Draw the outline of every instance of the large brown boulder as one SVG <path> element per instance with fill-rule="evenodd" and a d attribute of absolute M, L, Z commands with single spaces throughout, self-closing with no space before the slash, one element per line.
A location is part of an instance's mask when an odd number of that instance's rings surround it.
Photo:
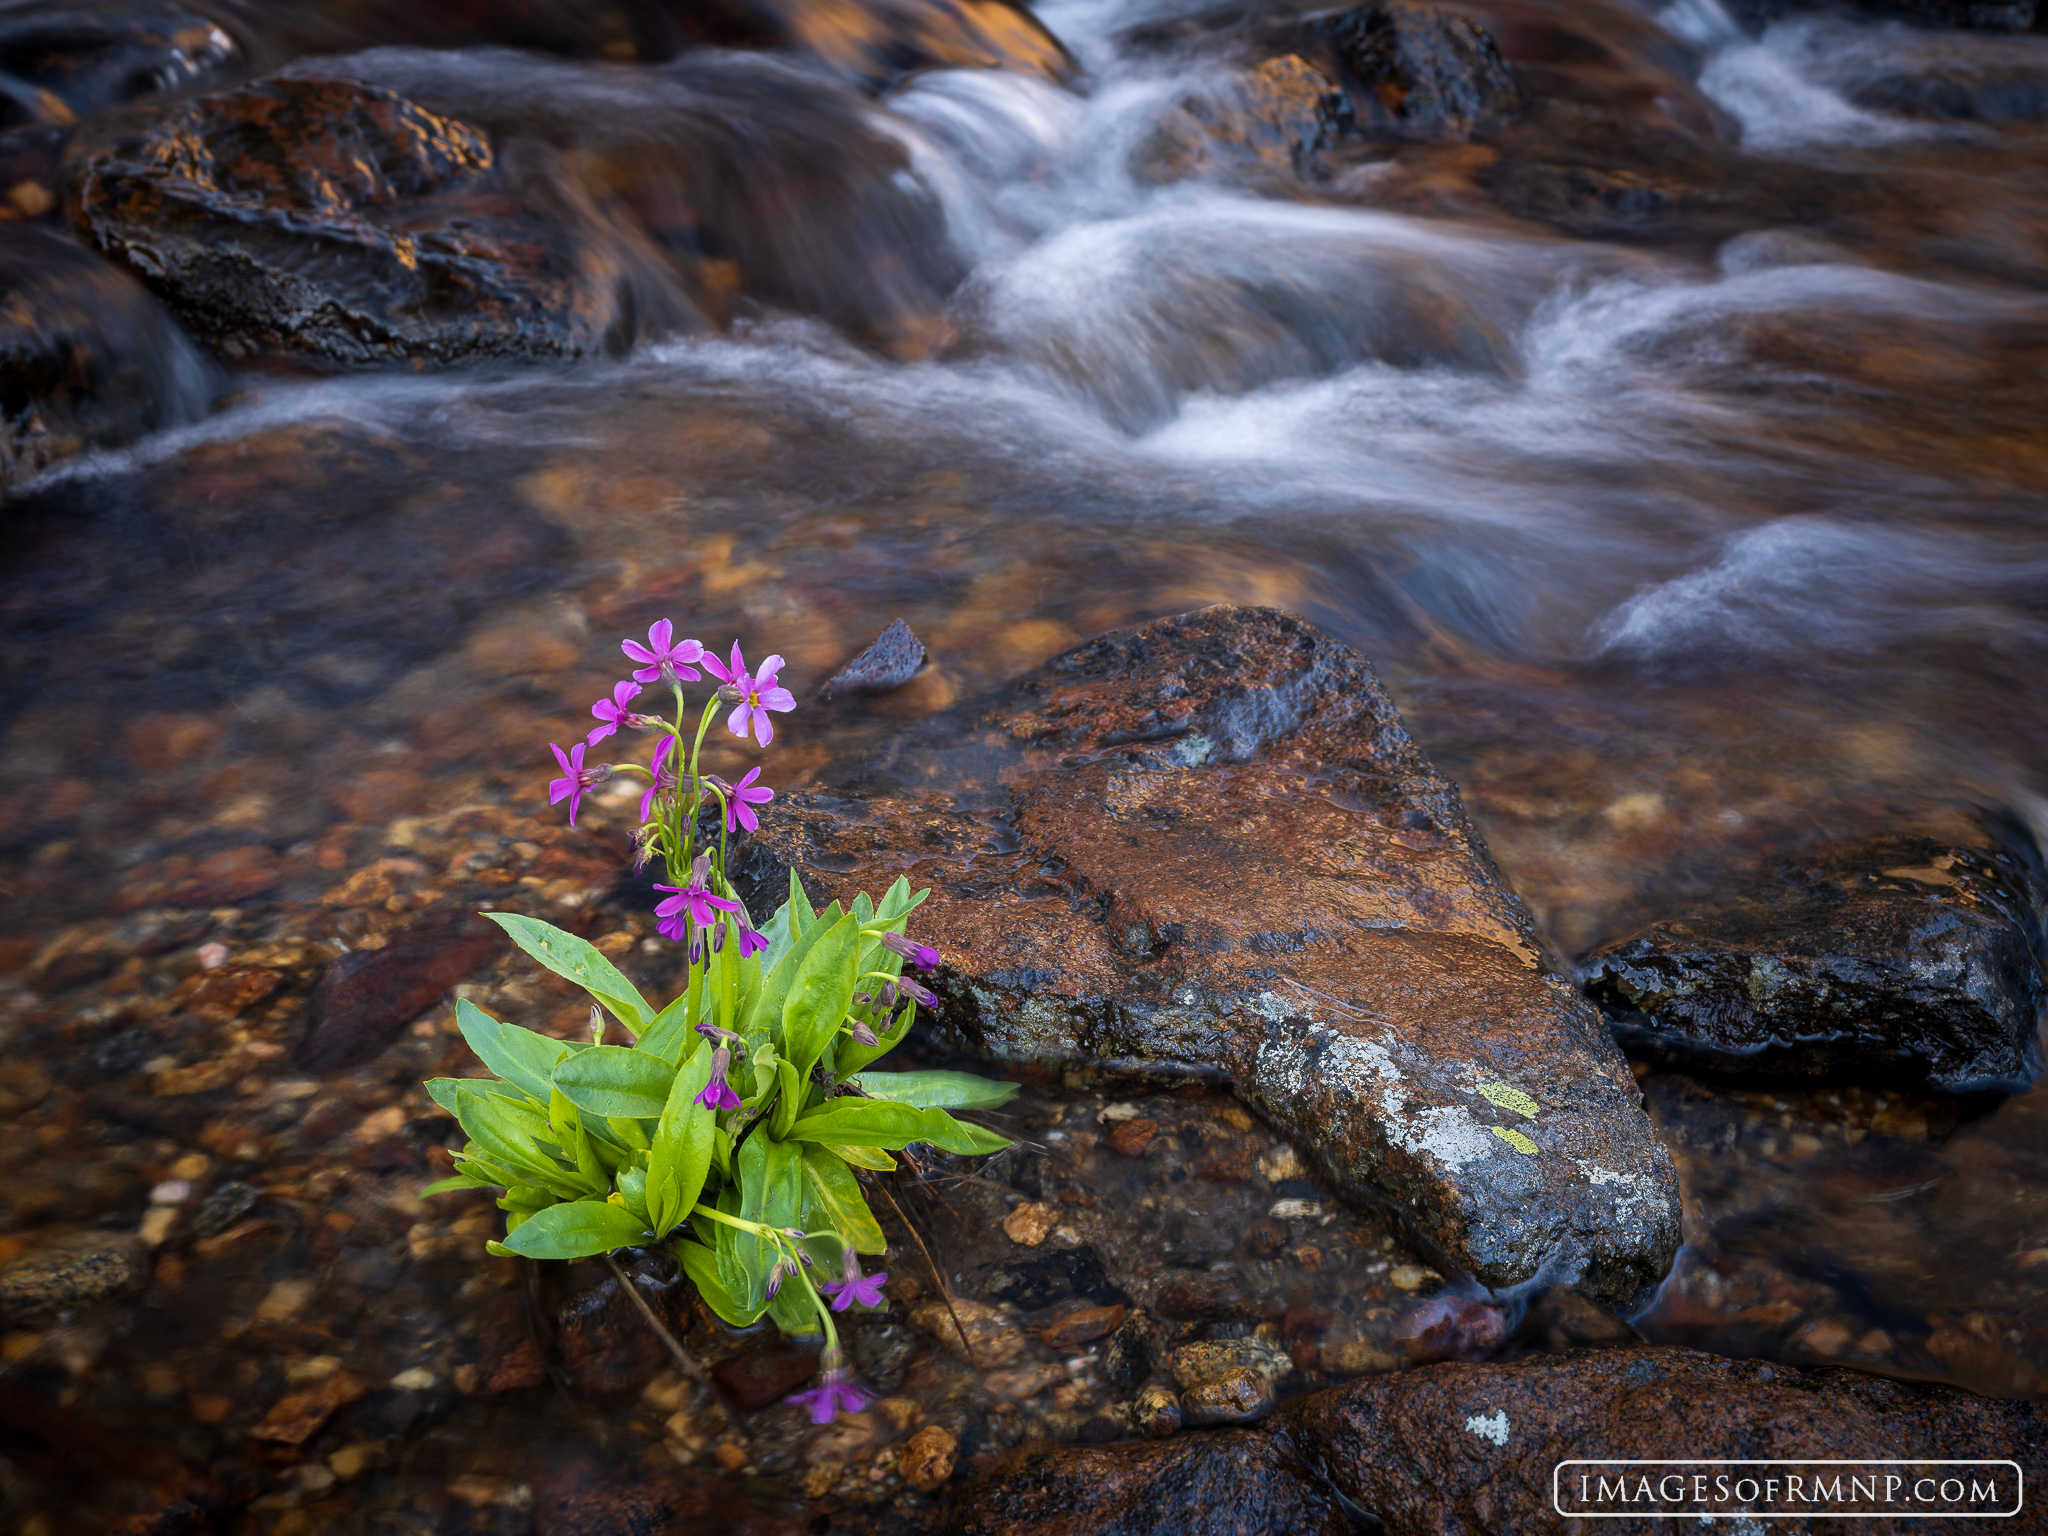
<path fill-rule="evenodd" d="M 1959 848 L 1920 839 L 1887 839 L 1776 861 L 1705 902 L 1598 951 L 1586 963 L 1587 987 L 1647 1049 L 1675 1058 L 1807 1078 L 1927 1084 L 1949 1091 L 2017 1085 L 2037 1072 L 2037 1024 L 2045 996 L 2037 908 L 2047 897 L 2028 857 L 2006 850 Z"/>
<path fill-rule="evenodd" d="M 1085 1059 L 1226 1076 L 1353 1194 L 1392 1200 L 1449 1259 L 1493 1287 L 1520 1284 L 1549 1266 L 1603 1297 L 1635 1294 L 1663 1273 L 1680 1237 L 1676 1178 L 1601 1017 L 1544 960 L 1527 911 L 1503 883 L 1449 784 L 1428 765 L 1365 659 L 1304 621 L 1273 610 L 1217 607 L 1106 636 L 1051 660 L 1005 693 L 942 718 L 883 770 L 904 784 L 942 775 L 979 754 L 999 763 L 997 782 L 974 808 L 940 794 L 778 799 L 750 853 L 764 900 L 791 866 L 821 900 L 883 889 L 900 873 L 932 889 L 918 932 L 944 953 L 942 1021 L 975 1048 L 1000 1059 Z"/>
<path fill-rule="evenodd" d="M 1583 1350 L 1512 1365 L 1442 1364 L 1311 1394 L 1259 1429 L 1221 1432 L 1155 1444 L 1018 1452 L 961 1489 L 952 1504 L 956 1530 L 1011 1536 L 1149 1536 L 1153 1533 L 1382 1531 L 1393 1536 L 1512 1536 L 1561 1528 L 1552 1504 L 1554 1469 L 1565 1459 L 1743 1458 L 2010 1459 L 2031 1470 L 2048 1450 L 2048 1427 L 2039 1408 L 1831 1370 L 1807 1371 L 1668 1348 Z M 2029 1507 L 2006 1529 L 2048 1529 L 2039 1507 Z M 1920 1521 L 1857 1522 L 1857 1530 L 1908 1532 Z M 1236 1482 L 1245 1495 L 1197 1503 L 1204 1490 L 1228 1489 Z M 1664 1529 L 1648 1521 L 1622 1529 Z"/>

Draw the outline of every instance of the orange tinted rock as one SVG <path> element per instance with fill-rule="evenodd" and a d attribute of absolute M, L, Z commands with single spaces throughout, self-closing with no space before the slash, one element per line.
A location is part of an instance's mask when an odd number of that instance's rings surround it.
<path fill-rule="evenodd" d="M 1113 1150 L 1126 1157 L 1133 1158 L 1142 1157 L 1159 1130 L 1157 1123 L 1149 1119 L 1140 1118 L 1114 1123 L 1108 1133 L 1108 1141 Z"/>
<path fill-rule="evenodd" d="M 292 1446 L 300 1445 L 313 1436 L 337 1409 L 365 1395 L 370 1390 L 370 1382 L 344 1369 L 324 1378 L 307 1391 L 290 1393 L 277 1401 L 261 1421 L 248 1431 L 251 1438 Z"/>
<path fill-rule="evenodd" d="M 1108 1335 L 1121 1325 L 1127 1315 L 1127 1309 L 1122 1304 L 1084 1308 L 1067 1314 L 1041 1330 L 1039 1337 L 1048 1347 L 1063 1351 L 1070 1350 Z"/>
<path fill-rule="evenodd" d="M 897 1461 L 898 1472 L 911 1486 L 925 1493 L 934 1492 L 952 1476 L 957 1458 L 957 1441 L 951 1433 L 939 1426 L 931 1425 L 917 1431 L 903 1446 Z"/>
<path fill-rule="evenodd" d="M 1452 786 L 1423 759 L 1366 660 L 1305 622 L 1272 610 L 1217 607 L 1105 636 L 1055 658 L 1004 691 L 901 733 L 878 766 L 914 783 L 928 753 L 976 746 L 992 759 L 1007 806 L 985 817 L 960 800 L 778 798 L 739 872 L 764 894 L 797 869 L 820 902 L 906 876 L 933 887 L 917 931 L 947 957 L 935 983 L 949 1027 L 998 1059 L 1105 1058 L 1228 1073 L 1241 1097 L 1306 1146 L 1340 1187 L 1411 1210 L 1434 1241 L 1492 1287 L 1523 1283 L 1557 1252 L 1575 1254 L 1589 1294 L 1632 1297 L 1663 1274 L 1680 1239 L 1676 1176 L 1602 1019 L 1545 960 L 1530 916 L 1493 867 Z"/>

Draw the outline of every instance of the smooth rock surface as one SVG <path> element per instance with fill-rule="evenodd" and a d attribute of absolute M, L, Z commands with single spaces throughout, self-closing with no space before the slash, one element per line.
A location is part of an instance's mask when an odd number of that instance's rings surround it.
<path fill-rule="evenodd" d="M 793 865 L 820 901 L 883 888 L 899 874 L 933 889 L 917 932 L 946 955 L 939 1019 L 973 1047 L 999 1060 L 1081 1059 L 1222 1075 L 1308 1149 L 1343 1188 L 1393 1201 L 1436 1247 L 1491 1286 L 1516 1284 L 1555 1263 L 1599 1296 L 1633 1295 L 1662 1274 L 1679 1239 L 1676 1179 L 1599 1016 L 1542 960 L 1527 912 L 1501 881 L 1450 785 L 1422 757 L 1365 659 L 1303 621 L 1273 610 L 1218 607 L 1109 635 L 1053 659 L 1003 695 L 940 718 L 878 770 L 906 786 L 958 763 L 940 743 L 1005 764 L 980 810 L 946 797 L 778 798 L 741 868 L 770 891 Z"/>
<path fill-rule="evenodd" d="M 1625 1041 L 1658 1057 L 1795 1077 L 1927 1084 L 1950 1091 L 2023 1083 L 2038 1072 L 2036 1032 L 2044 996 L 2039 909 L 2047 893 L 2022 853 L 1961 848 L 1913 838 L 1822 850 L 1803 858 L 1777 861 L 1714 899 L 1594 953 L 1583 968 L 1588 992 L 1614 1014 Z"/>
<path fill-rule="evenodd" d="M 1560 1529 L 1551 1504 L 1553 1470 L 1561 1458 L 1743 1457 L 2012 1458 L 2030 1468 L 2048 1447 L 2048 1424 L 2037 1406 L 1983 1399 L 1949 1389 L 1896 1383 L 1841 1370 L 1808 1371 L 1678 1349 L 1644 1348 L 1577 1351 L 1514 1365 L 1446 1364 L 1363 1380 L 1303 1397 L 1257 1428 L 1181 1437 L 1159 1444 L 1018 1452 L 960 1489 L 952 1505 L 958 1530 L 1018 1536 L 1130 1536 L 1158 1532 L 1349 1532 L 1378 1529 L 1394 1536 L 1507 1536 Z M 2030 1506 L 2012 1528 L 2041 1531 L 2043 1516 Z M 1858 1529 L 1907 1531 L 1919 1522 L 1858 1525 Z"/>

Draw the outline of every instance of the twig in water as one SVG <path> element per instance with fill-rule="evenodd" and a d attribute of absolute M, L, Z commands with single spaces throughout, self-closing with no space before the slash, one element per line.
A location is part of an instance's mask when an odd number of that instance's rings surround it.
<path fill-rule="evenodd" d="M 961 1341 L 963 1351 L 971 1367 L 976 1370 L 982 1369 L 973 1346 L 956 1312 L 950 1283 L 933 1258 L 919 1233 L 886 1184 L 878 1178 L 874 1184 L 882 1191 L 906 1229 L 917 1244 L 941 1291 L 941 1297 Z"/>
<path fill-rule="evenodd" d="M 647 1323 L 662 1341 L 678 1364 L 723 1407 L 711 1378 L 702 1366 L 681 1344 L 655 1314 L 645 1299 L 612 1254 L 607 1253 L 604 1257 L 628 1297 Z M 725 1417 L 734 1435 L 743 1442 L 747 1439 L 745 1430 L 735 1415 L 728 1411 Z"/>

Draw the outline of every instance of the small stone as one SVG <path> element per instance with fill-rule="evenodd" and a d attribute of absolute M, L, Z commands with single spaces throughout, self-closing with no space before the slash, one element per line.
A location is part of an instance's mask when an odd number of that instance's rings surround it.
<path fill-rule="evenodd" d="M 1290 1144 L 1280 1143 L 1270 1148 L 1258 1158 L 1257 1165 L 1260 1173 L 1269 1183 L 1277 1184 L 1286 1180 L 1303 1178 L 1304 1171 L 1297 1152 Z"/>
<path fill-rule="evenodd" d="M 908 683 L 924 665 L 927 649 L 900 617 L 886 626 L 872 643 L 835 674 L 818 692 L 817 701 L 821 703 L 841 697 L 888 693 Z"/>
<path fill-rule="evenodd" d="M 140 1238 L 124 1233 L 89 1231 L 54 1236 L 0 1265 L 0 1319 L 16 1324 L 34 1324 L 49 1320 L 59 1313 L 132 1290 L 141 1284 L 147 1272 Z"/>
<path fill-rule="evenodd" d="M 907 1431 L 919 1423 L 924 1416 L 923 1406 L 912 1398 L 889 1397 L 876 1402 L 873 1409 L 895 1432 L 900 1433 Z"/>
<path fill-rule="evenodd" d="M 211 1169 L 211 1160 L 205 1153 L 191 1152 L 181 1156 L 173 1162 L 168 1170 L 174 1179 L 191 1182 L 203 1179 Z"/>
<path fill-rule="evenodd" d="M 1125 1102 L 1119 1102 L 1105 1106 L 1097 1115 L 1098 1122 L 1108 1124 L 1133 1120 L 1139 1117 L 1139 1111 L 1135 1105 Z"/>
<path fill-rule="evenodd" d="M 955 1298 L 950 1315 L 945 1301 L 924 1302 L 911 1311 L 911 1322 L 936 1337 L 948 1350 L 980 1368 L 994 1368 L 1011 1364 L 1025 1348 L 1025 1335 L 1011 1319 L 986 1304 L 966 1298 Z"/>
<path fill-rule="evenodd" d="M 1506 1319 L 1500 1311 L 1470 1298 L 1441 1293 L 1420 1304 L 1401 1321 L 1394 1340 L 1414 1361 L 1482 1360 L 1507 1339 Z"/>
<path fill-rule="evenodd" d="M 399 1373 L 392 1378 L 390 1384 L 393 1388 L 404 1391 L 418 1392 L 427 1390 L 434 1385 L 436 1378 L 432 1372 L 422 1367 L 414 1367 Z"/>
<path fill-rule="evenodd" d="M 351 1480 L 373 1467 L 382 1464 L 385 1458 L 385 1450 L 381 1442 L 361 1441 L 343 1447 L 327 1456 L 327 1465 L 336 1477 L 344 1481 Z"/>
<path fill-rule="evenodd" d="M 788 1394 L 816 1374 L 819 1352 L 780 1341 L 718 1363 L 712 1370 L 713 1376 L 742 1412 L 752 1412 Z"/>
<path fill-rule="evenodd" d="M 740 1444 L 731 1440 L 721 1441 L 714 1451 L 714 1458 L 729 1471 L 738 1471 L 746 1465 L 748 1460 L 748 1453 Z"/>
<path fill-rule="evenodd" d="M 1267 1215 L 1255 1221 L 1247 1230 L 1243 1245 L 1247 1251 L 1260 1257 L 1271 1257 L 1282 1249 L 1289 1239 L 1290 1233 L 1285 1223 Z"/>
<path fill-rule="evenodd" d="M 1326 1210 L 1319 1201 L 1294 1198 L 1277 1200 L 1269 1209 L 1270 1216 L 1281 1221 L 1315 1219 L 1321 1217 Z"/>
<path fill-rule="evenodd" d="M 1186 1394 L 1202 1383 L 1250 1370 L 1273 1382 L 1285 1379 L 1293 1370 L 1291 1357 L 1274 1341 L 1256 1338 L 1204 1341 L 1179 1346 L 1167 1352 L 1165 1367 Z"/>
<path fill-rule="evenodd" d="M 324 1380 L 341 1369 L 342 1363 L 339 1357 L 334 1355 L 319 1355 L 293 1361 L 286 1367 L 286 1380 L 288 1385 L 302 1385 L 310 1382 Z"/>
<path fill-rule="evenodd" d="M 1276 1398 L 1271 1380 L 1256 1370 L 1242 1368 L 1200 1383 L 1182 1392 L 1180 1402 L 1185 1422 L 1195 1426 L 1251 1422 L 1269 1412 L 1275 1404 Z"/>
<path fill-rule="evenodd" d="M 1794 1344 L 1816 1355 L 1826 1358 L 1836 1357 L 1846 1352 L 1855 1337 L 1855 1329 L 1839 1318 L 1827 1318 L 1816 1323 L 1804 1331 L 1793 1340 Z"/>
<path fill-rule="evenodd" d="M 1321 1249 L 1311 1244 L 1306 1244 L 1290 1252 L 1291 1256 L 1297 1265 L 1305 1270 L 1319 1270 L 1325 1260 Z"/>
<path fill-rule="evenodd" d="M 138 1230 L 138 1236 L 145 1245 L 152 1248 L 160 1246 L 167 1240 L 180 1215 L 178 1207 L 174 1205 L 153 1205 L 145 1214 Z"/>
<path fill-rule="evenodd" d="M 993 1372 L 984 1378 L 983 1385 L 992 1395 L 1012 1401 L 1025 1401 L 1065 1379 L 1067 1374 L 1064 1366 L 1055 1363 L 1023 1367 L 1015 1370 Z"/>
<path fill-rule="evenodd" d="M 1320 1368 L 1327 1374 L 1345 1377 L 1384 1373 L 1400 1369 L 1408 1362 L 1402 1357 L 1389 1353 L 1378 1345 L 1368 1341 L 1353 1340 L 1339 1343 L 1324 1343 L 1320 1351 Z"/>
<path fill-rule="evenodd" d="M 1413 1293 L 1431 1282 L 1440 1281 L 1442 1277 L 1434 1270 L 1421 1266 L 1405 1264 L 1393 1266 L 1388 1275 L 1389 1282 L 1398 1290 Z"/>
<path fill-rule="evenodd" d="M 1017 1206 L 1003 1222 L 1003 1230 L 1011 1241 L 1027 1247 L 1038 1247 L 1057 1223 L 1058 1217 L 1054 1206 L 1040 1201 Z"/>
<path fill-rule="evenodd" d="M 933 1493 L 952 1476 L 956 1464 L 958 1444 L 954 1436 L 939 1425 L 929 1425 L 917 1431 L 904 1445 L 897 1461 L 897 1471 L 906 1482 L 921 1492 Z"/>
<path fill-rule="evenodd" d="M 1142 1157 L 1159 1130 L 1157 1123 L 1149 1119 L 1140 1118 L 1118 1122 L 1109 1133 L 1108 1140 L 1113 1150 L 1126 1157 L 1133 1158 Z"/>
<path fill-rule="evenodd" d="M 1039 1334 L 1040 1340 L 1049 1347 L 1061 1351 L 1070 1350 L 1113 1333 L 1124 1322 L 1128 1309 L 1120 1304 L 1084 1308 L 1067 1314 L 1042 1329 Z"/>
<path fill-rule="evenodd" d="M 1240 1132 L 1252 1129 L 1255 1123 L 1253 1116 L 1239 1104 L 1227 1102 L 1216 1107 L 1213 1117 L 1220 1122 Z"/>
<path fill-rule="evenodd" d="M 294 1446 L 304 1444 L 338 1408 L 364 1395 L 370 1389 L 367 1380 L 342 1370 L 327 1378 L 307 1392 L 287 1394 L 274 1405 L 262 1421 L 248 1431 L 251 1438 Z"/>
<path fill-rule="evenodd" d="M 1143 1389 L 1135 1399 L 1132 1415 L 1133 1428 L 1148 1438 L 1162 1438 L 1176 1433 L 1182 1427 L 1183 1413 L 1179 1397 L 1173 1390 L 1162 1385 L 1154 1384 Z"/>
<path fill-rule="evenodd" d="M 298 1277 L 277 1281 L 259 1304 L 255 1315 L 258 1322 L 284 1322 L 296 1317 L 313 1295 L 316 1282 L 309 1278 Z"/>
<path fill-rule="evenodd" d="M 230 952 L 226 945 L 216 942 L 209 942 L 198 947 L 194 955 L 202 970 L 215 970 L 225 965 Z"/>

